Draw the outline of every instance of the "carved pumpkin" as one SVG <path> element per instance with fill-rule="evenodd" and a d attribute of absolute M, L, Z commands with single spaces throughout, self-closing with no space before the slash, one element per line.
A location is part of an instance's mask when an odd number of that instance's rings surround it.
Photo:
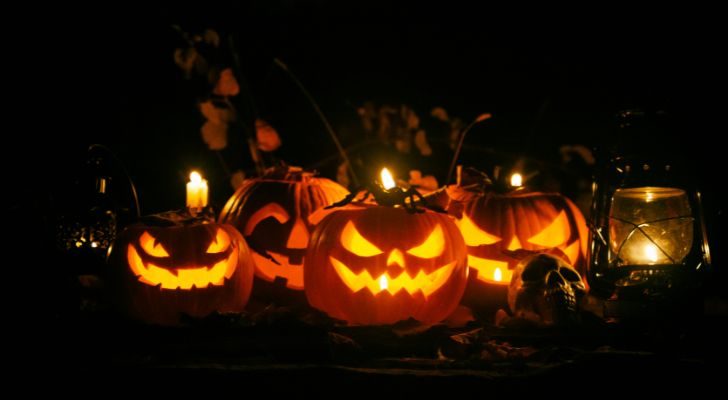
<path fill-rule="evenodd" d="M 518 250 L 541 251 L 559 249 L 577 270 L 583 273 L 586 261 L 587 231 L 585 220 L 578 208 L 567 198 L 557 193 L 549 193 L 518 191 L 507 193 L 500 193 L 489 191 L 477 194 L 460 190 L 449 190 L 450 197 L 463 203 L 462 218 L 457 221 L 468 248 L 468 263 L 474 278 L 483 282 L 504 285 L 509 285 L 514 267 L 521 260 L 512 254 Z"/>
<path fill-rule="evenodd" d="M 235 225 L 243 234 L 253 251 L 256 277 L 265 282 L 275 283 L 294 290 L 302 290 L 304 286 L 303 259 L 308 244 L 311 227 L 308 218 L 310 214 L 346 196 L 349 192 L 337 183 L 325 178 L 314 177 L 313 174 L 294 167 L 269 169 L 263 177 L 245 180 L 243 184 L 228 201 L 218 220 Z"/>
<path fill-rule="evenodd" d="M 411 213 L 402 208 L 360 204 L 343 207 L 327 214 L 315 228 L 305 259 L 305 293 L 310 304 L 336 318 L 355 324 L 389 324 L 411 318 L 428 323 L 438 322 L 449 316 L 459 303 L 467 283 L 467 270 L 465 245 L 461 235 L 450 216 L 433 212 Z"/>
<path fill-rule="evenodd" d="M 175 214 L 148 217 L 146 222 L 130 226 L 121 233 L 113 245 L 109 255 L 110 281 L 114 298 L 123 311 L 133 317 L 146 322 L 167 325 L 179 324 L 182 313 L 195 317 L 203 317 L 213 312 L 241 312 L 245 306 L 251 293 L 254 267 L 250 252 L 240 233 L 232 225 L 212 223 L 203 219 Z"/>
<path fill-rule="evenodd" d="M 470 277 L 463 303 L 479 313 L 506 307 L 507 288 L 512 278 L 515 267 L 527 255 L 540 252 L 547 252 L 562 257 L 583 275 L 586 265 L 587 229 L 584 217 L 579 210 L 569 199 L 557 193 L 530 192 L 524 188 L 508 189 L 502 185 L 483 186 L 482 181 L 471 185 L 463 186 L 454 185 L 447 188 L 448 212 L 459 216 L 458 224 L 467 246 Z"/>

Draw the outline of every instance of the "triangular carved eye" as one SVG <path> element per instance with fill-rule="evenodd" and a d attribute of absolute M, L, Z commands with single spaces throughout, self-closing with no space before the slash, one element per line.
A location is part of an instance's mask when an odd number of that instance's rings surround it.
<path fill-rule="evenodd" d="M 170 257 L 166 250 L 162 247 L 161 243 L 158 243 L 156 239 L 152 235 L 145 231 L 140 238 L 140 245 L 144 252 L 150 256 L 159 258 L 163 258 Z"/>
<path fill-rule="evenodd" d="M 290 218 L 289 214 L 283 207 L 276 203 L 269 203 L 258 210 L 251 216 L 245 226 L 243 234 L 246 236 L 250 236 L 258 224 L 265 219 L 270 218 L 274 218 L 278 223 L 283 224 L 287 222 Z"/>
<path fill-rule="evenodd" d="M 407 253 L 420 258 L 432 258 L 440 256 L 444 250 L 444 234 L 441 226 L 438 224 L 423 243 L 407 251 Z"/>
<path fill-rule="evenodd" d="M 557 247 L 565 243 L 568 239 L 571 233 L 568 217 L 563 209 L 549 226 L 528 240 L 529 243 L 548 248 L 552 248 Z"/>
<path fill-rule="evenodd" d="M 225 251 L 229 248 L 230 244 L 230 238 L 228 234 L 222 229 L 218 229 L 216 235 L 215 240 L 211 243 L 206 252 L 211 254 L 220 253 Z"/>
<path fill-rule="evenodd" d="M 384 253 L 373 244 L 363 237 L 357 230 L 352 221 L 348 221 L 344 228 L 341 235 L 341 245 L 348 251 L 359 256 L 366 257 L 370 257 Z"/>
<path fill-rule="evenodd" d="M 466 246 L 471 246 L 490 245 L 498 242 L 502 239 L 479 228 L 467 215 L 463 215 L 462 219 L 458 221 L 459 226 L 465 240 Z"/>

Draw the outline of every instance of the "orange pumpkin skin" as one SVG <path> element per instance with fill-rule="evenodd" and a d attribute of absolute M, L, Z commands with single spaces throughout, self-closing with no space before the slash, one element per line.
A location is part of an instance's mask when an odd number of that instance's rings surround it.
<path fill-rule="evenodd" d="M 180 325 L 182 313 L 199 319 L 215 312 L 242 312 L 248 301 L 252 288 L 254 266 L 250 251 L 239 232 L 232 225 L 195 222 L 187 225 L 156 226 L 139 223 L 126 228 L 119 236 L 111 248 L 109 256 L 109 283 L 113 300 L 121 311 L 133 318 L 147 323 L 163 325 Z"/>
<path fill-rule="evenodd" d="M 303 290 L 303 260 L 312 228 L 308 218 L 314 212 L 345 197 L 349 193 L 344 187 L 326 178 L 314 177 L 312 174 L 293 167 L 269 169 L 263 177 L 245 180 L 243 184 L 228 201 L 219 217 L 219 222 L 233 224 L 244 236 L 253 251 L 256 281 L 255 289 L 281 294 L 280 288 L 299 291 Z M 274 258 L 275 263 L 255 250 L 262 250 Z"/>
<path fill-rule="evenodd" d="M 315 228 L 305 259 L 305 292 L 310 305 L 327 313 L 332 317 L 354 324 L 390 324 L 411 318 L 427 323 L 436 323 L 448 317 L 459 304 L 467 282 L 467 269 L 465 247 L 462 237 L 450 216 L 430 211 L 412 214 L 403 209 L 364 204 L 343 207 L 327 215 Z M 347 247 L 343 241 L 351 242 L 351 227 L 356 229 L 358 235 L 374 247 L 363 246 L 360 239 Z M 387 289 L 382 289 L 381 276 L 387 276 Z M 343 268 L 349 271 L 342 275 Z"/>
<path fill-rule="evenodd" d="M 488 191 L 482 193 L 472 192 L 454 186 L 447 189 L 451 200 L 449 208 L 458 203 L 462 210 L 462 218 L 457 221 L 466 242 L 471 276 L 466 295 L 466 304 L 476 307 L 488 297 L 504 298 L 513 270 L 520 261 L 525 250 L 529 252 L 548 252 L 562 257 L 584 276 L 586 265 L 586 253 L 588 234 L 585 220 L 581 212 L 569 199 L 558 193 L 529 192 L 524 190 L 507 193 Z M 499 273 L 494 273 L 496 268 L 500 269 Z M 494 279 L 499 274 L 501 279 Z"/>

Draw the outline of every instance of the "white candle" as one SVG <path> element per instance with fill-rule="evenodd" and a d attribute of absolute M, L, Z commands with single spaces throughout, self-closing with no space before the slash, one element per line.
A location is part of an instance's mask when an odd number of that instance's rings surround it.
<path fill-rule="evenodd" d="M 188 208 L 203 208 L 207 206 L 208 200 L 208 185 L 206 180 L 202 179 L 201 175 L 198 172 L 194 171 L 190 175 L 190 180 L 186 185 L 186 204 Z"/>

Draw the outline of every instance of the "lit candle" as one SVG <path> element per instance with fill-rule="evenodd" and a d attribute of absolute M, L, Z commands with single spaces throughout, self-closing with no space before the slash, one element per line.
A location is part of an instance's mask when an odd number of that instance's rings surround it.
<path fill-rule="evenodd" d="M 190 175 L 190 180 L 186 185 L 186 204 L 188 208 L 197 209 L 206 207 L 208 202 L 208 185 L 206 180 L 202 179 L 201 175 L 198 172 L 194 171 Z"/>
<path fill-rule="evenodd" d="M 523 179 L 521 174 L 517 173 L 513 173 L 511 177 L 510 182 L 511 186 L 514 187 L 521 187 L 523 183 Z"/>
<path fill-rule="evenodd" d="M 396 185 L 396 184 L 391 173 L 390 172 L 387 168 L 383 168 L 380 175 L 382 184 L 385 190 L 389 190 L 397 186 Z"/>
<path fill-rule="evenodd" d="M 646 260 L 650 263 L 654 263 L 658 261 L 658 251 L 657 247 L 653 244 L 649 243 L 644 246 L 644 256 Z"/>

